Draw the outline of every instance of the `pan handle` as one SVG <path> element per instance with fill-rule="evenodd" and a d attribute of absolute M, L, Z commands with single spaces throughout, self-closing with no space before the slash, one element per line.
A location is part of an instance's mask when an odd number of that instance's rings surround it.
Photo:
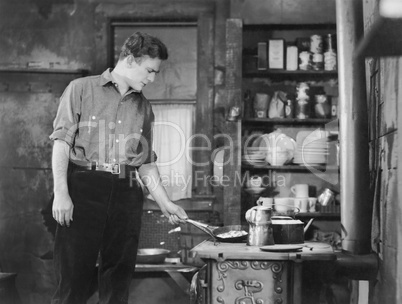
<path fill-rule="evenodd" d="M 217 228 L 218 227 L 214 227 L 207 225 L 207 224 L 196 221 L 190 219 L 186 219 L 185 221 L 193 225 L 197 228 L 208 234 L 213 238 L 215 239 L 217 237 L 213 234 L 213 230 Z"/>

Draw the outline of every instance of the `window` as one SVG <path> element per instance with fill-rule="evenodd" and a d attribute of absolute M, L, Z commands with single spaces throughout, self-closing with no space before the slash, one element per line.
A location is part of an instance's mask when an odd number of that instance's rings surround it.
<path fill-rule="evenodd" d="M 154 148 L 158 156 L 157 164 L 165 187 L 171 199 L 176 200 L 187 198 L 191 198 L 192 190 L 192 159 L 188 159 L 187 145 L 195 129 L 195 115 L 197 96 L 197 23 L 187 22 L 128 22 L 116 21 L 111 23 L 113 42 L 113 64 L 117 62 L 120 53 L 120 49 L 126 38 L 136 31 L 145 32 L 159 38 L 166 44 L 169 54 L 168 60 L 162 63 L 160 72 L 157 76 L 154 83 L 148 85 L 143 91 L 144 95 L 152 103 L 155 116 L 154 141 Z"/>

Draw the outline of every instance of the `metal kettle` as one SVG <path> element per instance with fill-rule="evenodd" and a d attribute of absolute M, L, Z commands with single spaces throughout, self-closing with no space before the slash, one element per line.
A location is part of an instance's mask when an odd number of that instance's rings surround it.
<path fill-rule="evenodd" d="M 272 213 L 272 209 L 268 207 L 262 206 L 254 206 L 246 212 L 245 218 L 249 224 L 249 233 L 248 238 L 247 245 L 254 246 L 274 245 L 273 231 L 272 226 L 272 219 L 271 221 Z"/>

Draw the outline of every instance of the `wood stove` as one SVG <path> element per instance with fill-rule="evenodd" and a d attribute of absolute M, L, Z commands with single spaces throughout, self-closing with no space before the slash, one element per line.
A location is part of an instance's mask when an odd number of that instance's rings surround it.
<path fill-rule="evenodd" d="M 211 304 L 300 304 L 302 286 L 301 277 L 303 265 L 303 261 L 328 261 L 335 260 L 336 256 L 330 245 L 324 243 L 308 242 L 300 245 L 301 249 L 287 252 L 280 251 L 270 252 L 263 251 L 257 246 L 248 246 L 244 243 L 217 243 L 207 240 L 192 249 L 193 252 L 206 262 L 206 274 L 204 279 L 200 282 L 201 290 L 198 290 L 198 303 Z"/>

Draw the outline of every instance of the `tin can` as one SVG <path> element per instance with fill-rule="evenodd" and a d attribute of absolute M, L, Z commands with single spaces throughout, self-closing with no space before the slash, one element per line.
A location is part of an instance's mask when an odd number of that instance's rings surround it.
<path fill-rule="evenodd" d="M 323 70 L 324 68 L 324 58 L 323 54 L 318 53 L 314 53 L 312 57 L 312 66 L 313 70 Z"/>
<path fill-rule="evenodd" d="M 322 54 L 323 52 L 323 39 L 321 35 L 312 35 L 310 38 L 310 52 L 315 53 Z"/>

